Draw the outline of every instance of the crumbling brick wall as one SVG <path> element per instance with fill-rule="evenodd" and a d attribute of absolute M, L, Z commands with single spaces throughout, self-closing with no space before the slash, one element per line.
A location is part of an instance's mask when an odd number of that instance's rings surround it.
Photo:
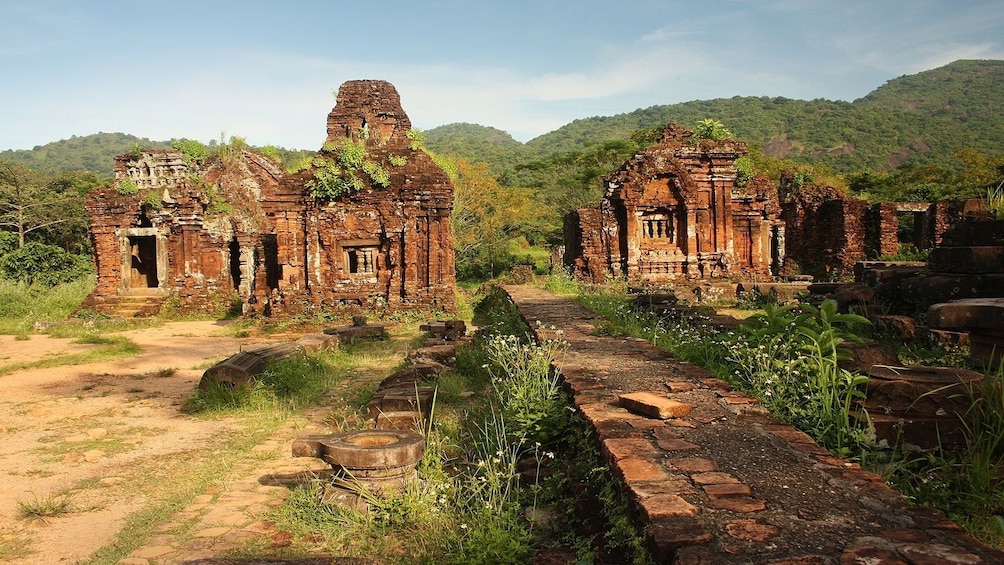
<path fill-rule="evenodd" d="M 727 276 L 732 272 L 733 254 L 733 210 L 731 195 L 735 185 L 735 160 L 746 152 L 743 142 L 703 140 L 690 143 L 691 131 L 668 123 L 658 144 L 639 153 L 606 179 L 607 190 L 599 206 L 599 211 L 582 209 L 568 225 L 575 233 L 568 237 L 573 249 L 566 253 L 566 264 L 576 270 L 577 275 L 595 280 L 600 264 L 606 273 L 626 277 L 629 281 L 642 283 L 674 280 L 684 278 L 710 278 Z"/>
<path fill-rule="evenodd" d="M 96 189 L 88 198 L 99 283 L 88 304 L 95 304 L 140 291 L 176 295 L 182 308 L 194 309 L 238 295 L 247 313 L 296 313 L 337 306 L 454 309 L 455 272 L 451 222 L 453 190 L 448 177 L 410 138 L 411 125 L 394 86 L 384 81 L 351 81 L 343 84 L 327 121 L 328 137 L 312 168 L 290 175 L 269 158 L 249 151 L 211 160 L 204 166 L 186 162 L 178 151 L 154 151 L 118 157 L 115 186 Z M 370 173 L 359 174 L 360 186 L 339 195 L 320 197 L 309 188 L 327 161 L 337 160 L 340 144 L 348 139 L 365 145 L 366 160 L 387 174 L 377 182 Z M 122 194 L 122 183 L 137 185 L 137 194 Z"/>

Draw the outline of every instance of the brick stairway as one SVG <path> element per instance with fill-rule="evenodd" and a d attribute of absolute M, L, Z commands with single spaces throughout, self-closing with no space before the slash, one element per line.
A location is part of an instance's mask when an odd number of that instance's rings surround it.
<path fill-rule="evenodd" d="M 976 564 L 1004 563 L 1004 553 L 971 539 L 938 511 L 912 503 L 883 483 L 881 477 L 832 456 L 803 433 L 772 418 L 752 400 L 697 366 L 681 361 L 640 339 L 593 336 L 594 322 L 598 317 L 573 301 L 535 288 L 511 286 L 505 289 L 539 339 L 556 338 L 558 329 L 570 346 L 559 368 L 579 410 L 592 426 L 613 472 L 634 502 L 635 517 L 644 530 L 650 550 L 660 563 L 689 564 L 870 564 L 874 565 L 955 563 Z M 621 407 L 620 395 L 648 391 L 684 403 L 691 409 L 685 417 L 664 419 L 648 418 Z"/>

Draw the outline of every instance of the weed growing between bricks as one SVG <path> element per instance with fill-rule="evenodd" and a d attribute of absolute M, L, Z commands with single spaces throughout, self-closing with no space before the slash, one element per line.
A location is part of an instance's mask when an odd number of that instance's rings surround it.
<path fill-rule="evenodd" d="M 755 397 L 775 416 L 811 435 L 816 442 L 843 458 L 860 462 L 865 467 L 882 474 L 891 484 L 916 502 L 938 508 L 976 537 L 998 547 L 1004 545 L 1004 425 L 1004 369 L 989 375 L 980 391 L 969 391 L 973 406 L 966 419 L 966 449 L 957 453 L 920 451 L 909 446 L 890 446 L 876 440 L 865 413 L 855 402 L 864 398 L 865 376 L 840 369 L 838 344 L 845 340 L 855 340 L 867 331 L 867 318 L 837 313 L 836 304 L 829 300 L 816 309 L 810 305 L 780 306 L 765 301 L 762 311 L 734 331 L 721 331 L 699 316 L 664 318 L 631 308 L 625 294 L 580 286 L 579 303 L 608 319 L 595 330 L 602 335 L 629 335 L 647 340 L 677 356 L 711 371 L 737 389 Z"/>
<path fill-rule="evenodd" d="M 420 480 L 399 495 L 369 498 L 369 511 L 321 503 L 318 494 L 324 480 L 294 490 L 287 502 L 269 514 L 280 530 L 292 533 L 293 543 L 278 556 L 297 557 L 320 553 L 339 556 L 376 557 L 386 563 L 525 563 L 541 552 L 559 556 L 564 561 L 612 563 L 649 563 L 638 532 L 627 518 L 626 507 L 584 423 L 579 420 L 551 365 L 564 352 L 563 342 L 531 343 L 529 330 L 503 292 L 489 293 L 477 307 L 475 322 L 482 328 L 473 342 L 457 349 L 456 373 L 442 376 L 427 440 L 427 448 L 418 468 Z M 458 395 L 458 382 L 467 390 Z"/>

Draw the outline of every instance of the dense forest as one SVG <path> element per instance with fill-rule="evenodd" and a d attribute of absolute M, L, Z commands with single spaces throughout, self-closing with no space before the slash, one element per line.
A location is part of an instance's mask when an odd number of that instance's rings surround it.
<path fill-rule="evenodd" d="M 470 124 L 452 124 L 426 131 L 426 145 L 433 150 L 488 164 L 503 186 L 532 190 L 546 218 L 529 220 L 524 234 L 557 242 L 563 212 L 598 201 L 603 179 L 637 151 L 654 142 L 665 123 L 674 122 L 690 127 L 709 118 L 723 123 L 737 139 L 748 141 L 753 172 L 779 178 L 781 171 L 795 171 L 816 182 L 835 185 L 858 196 L 875 200 L 927 200 L 980 197 L 1004 180 L 1004 118 L 999 111 L 1004 105 L 1004 61 L 960 61 L 937 69 L 894 79 L 855 102 L 758 97 L 737 97 L 650 107 L 615 116 L 580 119 L 523 144 L 493 128 Z"/>
<path fill-rule="evenodd" d="M 457 190 L 458 265 L 478 273 L 487 264 L 492 272 L 514 259 L 511 242 L 560 243 L 562 216 L 571 209 L 596 204 L 602 193 L 602 180 L 637 151 L 655 142 L 665 123 L 674 122 L 690 127 L 710 119 L 724 126 L 734 138 L 747 141 L 750 151 L 744 165 L 751 174 L 764 174 L 777 180 L 782 171 L 791 171 L 812 182 L 834 185 L 861 197 L 876 200 L 923 200 L 980 197 L 1004 183 L 1004 66 L 1004 61 L 962 60 L 940 68 L 891 80 L 854 102 L 758 97 L 736 97 L 649 107 L 614 116 L 582 118 L 523 144 L 497 128 L 459 122 L 423 131 L 424 145 L 452 176 Z M 54 244 L 75 253 L 87 252 L 81 204 L 86 190 L 111 176 L 115 156 L 143 148 L 213 149 L 225 143 L 223 139 L 206 144 L 186 139 L 155 141 L 121 133 L 101 133 L 58 141 L 26 150 L 0 151 L 0 249 L 33 241 Z M 309 166 L 313 151 L 272 147 L 253 148 L 296 170 Z M 31 221 L 10 219 L 28 211 Z"/>
<path fill-rule="evenodd" d="M 969 149 L 985 152 L 999 152 L 1004 145 L 1004 117 L 999 110 L 1004 107 L 1004 60 L 962 60 L 940 68 L 894 79 L 857 101 L 847 102 L 818 99 L 809 101 L 775 97 L 737 97 L 654 106 L 615 116 L 580 119 L 521 145 L 499 130 L 466 124 L 453 124 L 425 131 L 427 143 L 433 150 L 452 152 L 493 165 L 498 170 L 515 162 L 530 162 L 573 152 L 584 152 L 607 140 L 629 141 L 639 131 L 660 127 L 669 122 L 690 125 L 708 117 L 723 122 L 739 138 L 761 147 L 766 155 L 825 165 L 838 172 L 887 171 L 907 162 L 922 164 L 950 158 L 958 149 Z"/>

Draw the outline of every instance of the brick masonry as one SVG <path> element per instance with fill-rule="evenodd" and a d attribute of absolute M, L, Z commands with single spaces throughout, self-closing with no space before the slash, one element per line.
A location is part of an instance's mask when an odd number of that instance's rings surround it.
<path fill-rule="evenodd" d="M 350 81 L 342 85 L 327 121 L 327 138 L 318 158 L 335 159 L 338 145 L 348 139 L 366 144 L 366 159 L 379 164 L 389 173 L 389 183 L 383 187 L 361 172 L 362 188 L 331 199 L 314 199 L 308 187 L 320 169 L 317 164 L 299 173 L 288 173 L 270 158 L 245 150 L 227 160 L 211 159 L 206 164 L 190 163 L 176 151 L 147 151 L 117 157 L 114 186 L 97 188 L 87 200 L 99 284 L 83 307 L 101 309 L 131 295 L 176 296 L 182 310 L 207 309 L 238 297 L 246 314 L 291 314 L 336 306 L 387 307 L 394 309 L 433 307 L 453 310 L 455 273 L 451 222 L 453 188 L 445 172 L 407 137 L 412 126 L 394 86 L 384 81 Z M 120 189 L 131 182 L 139 190 L 132 195 Z"/>
<path fill-rule="evenodd" d="M 579 410 L 596 434 L 603 454 L 633 505 L 634 516 L 657 563 L 748 563 L 955 563 L 988 564 L 1004 562 L 1004 552 L 984 546 L 966 535 L 937 511 L 913 504 L 884 484 L 879 476 L 834 457 L 805 434 L 772 418 L 752 400 L 735 402 L 744 397 L 706 371 L 676 358 L 641 340 L 591 335 L 596 316 L 570 300 L 531 287 L 505 288 L 539 339 L 555 338 L 553 327 L 561 331 L 570 348 L 559 368 Z M 621 406 L 618 399 L 633 392 L 655 392 L 692 407 L 687 416 L 665 420 L 646 418 Z"/>

